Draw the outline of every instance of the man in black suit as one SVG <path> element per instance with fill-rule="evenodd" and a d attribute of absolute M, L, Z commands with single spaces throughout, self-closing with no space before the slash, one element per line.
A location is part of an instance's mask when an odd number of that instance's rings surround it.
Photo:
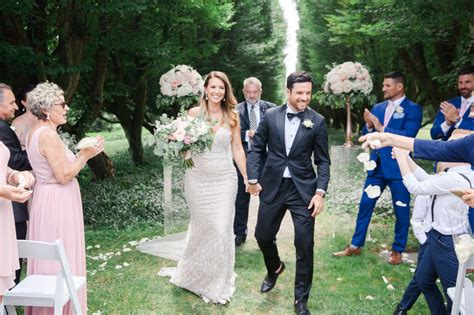
<path fill-rule="evenodd" d="M 260 80 L 254 77 L 249 77 L 243 81 L 243 91 L 246 101 L 238 104 L 236 108 L 240 115 L 241 139 L 245 153 L 247 155 L 257 128 L 260 122 L 264 117 L 266 110 L 275 106 L 275 104 L 261 100 L 262 86 Z M 239 246 L 246 241 L 247 233 L 248 214 L 249 212 L 250 194 L 246 190 L 243 178 L 238 170 L 238 193 L 236 198 L 235 207 L 234 229 L 235 239 L 235 245 Z"/>
<path fill-rule="evenodd" d="M 267 273 L 261 287 L 261 292 L 268 292 L 273 288 L 279 275 L 284 271 L 285 265 L 280 259 L 275 238 L 287 209 L 289 209 L 294 223 L 296 255 L 295 296 L 295 311 L 299 314 L 310 314 L 307 304 L 312 283 L 313 269 L 314 228 L 315 218 L 324 208 L 324 194 L 328 187 L 330 162 L 328 147 L 327 129 L 324 117 L 308 107 L 310 102 L 313 82 L 311 78 L 306 72 L 294 72 L 287 77 L 287 104 L 268 110 L 253 139 L 247 162 L 247 170 L 249 186 L 249 192 L 256 195 L 260 192 L 260 204 L 255 235 L 264 257 Z M 267 157 L 261 174 L 260 170 L 265 154 Z M 317 168 L 317 176 L 314 170 L 312 158 Z"/>
<path fill-rule="evenodd" d="M 10 87 L 6 84 L 0 83 L 0 140 L 10 150 L 10 157 L 8 165 L 12 169 L 20 171 L 31 170 L 26 151 L 22 150 L 22 148 L 18 138 L 13 130 L 10 126 L 7 121 L 14 117 L 15 112 L 18 108 L 15 102 L 15 97 Z M 14 214 L 17 239 L 26 239 L 27 231 L 28 210 L 27 203 L 22 203 L 12 202 Z M 20 263 L 20 268 L 16 272 L 16 276 L 15 283 L 18 283 L 20 279 L 21 269 L 21 260 Z"/>

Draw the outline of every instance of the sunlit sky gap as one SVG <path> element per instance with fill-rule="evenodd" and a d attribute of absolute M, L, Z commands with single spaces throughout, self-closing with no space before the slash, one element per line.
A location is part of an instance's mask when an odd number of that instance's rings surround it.
<path fill-rule="evenodd" d="M 284 60 L 286 71 L 286 77 L 292 72 L 296 71 L 298 46 L 297 37 L 297 33 L 299 29 L 299 17 L 295 0 L 279 0 L 279 3 L 282 9 L 285 21 L 287 25 L 286 36 L 286 43 L 285 47 L 283 51 L 285 56 Z"/>

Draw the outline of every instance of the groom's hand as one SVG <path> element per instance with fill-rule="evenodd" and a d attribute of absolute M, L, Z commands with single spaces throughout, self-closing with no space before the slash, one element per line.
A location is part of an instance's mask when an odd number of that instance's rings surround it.
<path fill-rule="evenodd" d="M 253 195 L 255 196 L 259 196 L 258 195 L 262 189 L 261 185 L 258 182 L 257 184 L 249 185 L 248 188 L 248 192 Z"/>
<path fill-rule="evenodd" d="M 312 217 L 316 217 L 318 215 L 323 211 L 324 205 L 324 200 L 322 196 L 318 194 L 315 194 L 311 200 L 309 205 L 308 208 L 309 209 L 313 209 L 313 211 L 311 215 Z"/>

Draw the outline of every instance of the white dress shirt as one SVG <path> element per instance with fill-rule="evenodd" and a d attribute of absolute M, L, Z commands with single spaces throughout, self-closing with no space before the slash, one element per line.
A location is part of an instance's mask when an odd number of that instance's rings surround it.
<path fill-rule="evenodd" d="M 422 246 L 426 242 L 427 238 L 426 234 L 432 227 L 431 208 L 430 210 L 431 202 L 431 197 L 427 195 L 419 195 L 415 197 L 412 215 L 412 217 L 410 221 L 413 229 L 413 233 Z"/>
<path fill-rule="evenodd" d="M 434 175 L 428 175 L 423 169 L 419 167 L 412 173 L 403 176 L 403 181 L 409 192 L 416 195 L 437 195 L 433 210 L 434 215 L 432 227 L 439 232 L 445 235 L 463 234 L 468 232 L 469 223 L 467 215 L 468 211 L 468 206 L 459 198 L 448 191 L 451 189 L 461 189 L 470 188 L 469 182 L 458 173 L 461 173 L 468 177 L 473 184 L 474 182 L 474 175 L 470 165 L 452 167 L 446 172 Z M 431 211 L 432 198 L 431 198 L 430 210 Z"/>
<path fill-rule="evenodd" d="M 290 121 L 288 118 L 287 113 L 298 113 L 291 109 L 289 105 L 287 105 L 287 109 L 285 115 L 285 139 L 286 155 L 288 156 L 295 138 L 297 132 L 301 123 L 301 119 L 297 118 L 299 117 L 295 117 Z M 289 170 L 287 166 L 284 171 L 283 176 L 285 178 L 291 178 L 291 175 Z"/>
<path fill-rule="evenodd" d="M 466 111 L 470 109 L 470 107 L 474 102 L 474 96 L 472 96 L 467 99 L 462 96 L 461 97 L 461 106 L 459 114 L 460 120 L 453 126 L 458 129 L 462 121 L 462 119 Z M 441 128 L 444 135 L 446 135 L 450 129 L 452 127 L 445 122 L 447 121 L 445 121 L 441 124 Z"/>
<path fill-rule="evenodd" d="M 253 106 L 255 106 L 254 109 L 256 117 L 257 125 L 258 126 L 261 120 L 260 117 L 260 101 L 257 102 L 257 103 L 253 105 L 248 102 L 246 102 L 247 110 L 250 118 L 250 113 L 252 105 Z M 247 130 L 245 134 L 245 141 L 248 142 L 250 141 L 249 132 L 249 130 Z"/>

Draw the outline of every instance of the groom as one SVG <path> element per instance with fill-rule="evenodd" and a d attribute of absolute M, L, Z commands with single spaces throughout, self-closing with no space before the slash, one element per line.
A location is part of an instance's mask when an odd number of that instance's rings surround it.
<path fill-rule="evenodd" d="M 249 181 L 249 192 L 255 195 L 260 193 L 260 204 L 255 235 L 264 257 L 267 273 L 261 287 L 261 292 L 268 292 L 275 286 L 278 276 L 285 270 L 285 265 L 280 259 L 275 239 L 287 209 L 290 210 L 295 229 L 296 265 L 295 288 L 295 311 L 299 314 L 310 314 L 307 303 L 312 283 L 314 234 L 315 217 L 323 210 L 323 198 L 328 185 L 330 161 L 328 151 L 328 142 L 325 118 L 308 107 L 311 99 L 312 79 L 306 72 L 294 72 L 287 77 L 287 104 L 267 110 L 265 117 L 257 129 L 247 161 L 247 170 Z M 261 165 L 265 156 L 267 157 L 260 175 Z M 317 168 L 316 176 L 312 162 L 312 157 Z"/>

